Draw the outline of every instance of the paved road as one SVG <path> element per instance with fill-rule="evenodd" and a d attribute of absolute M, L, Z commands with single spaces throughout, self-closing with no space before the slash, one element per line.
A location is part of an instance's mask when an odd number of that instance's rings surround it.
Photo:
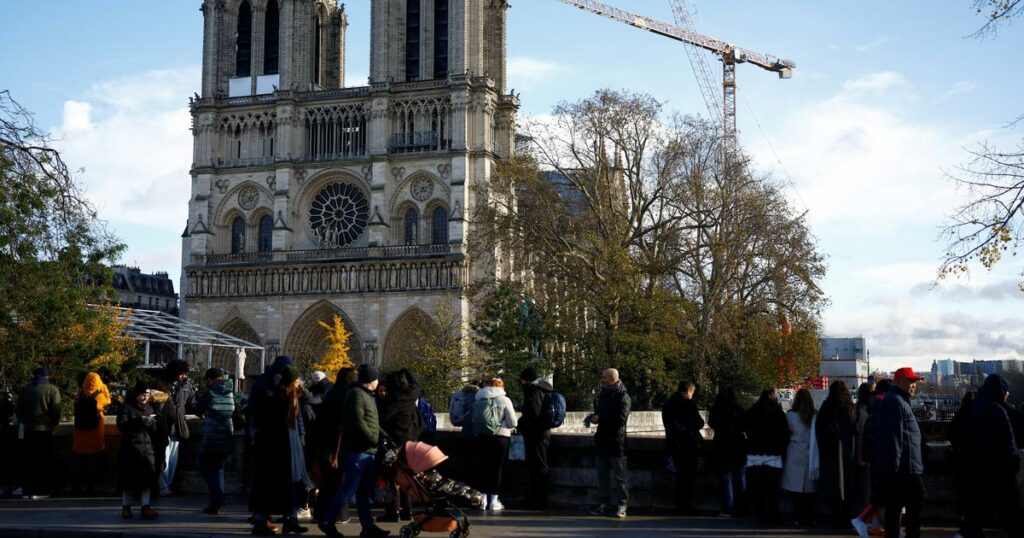
<path fill-rule="evenodd" d="M 182 496 L 162 500 L 156 508 L 160 513 L 159 521 L 143 522 L 137 518 L 129 521 L 120 519 L 119 499 L 111 498 L 89 499 L 59 499 L 40 501 L 14 500 L 0 501 L 0 536 L 48 538 L 52 536 L 117 536 L 121 538 L 156 536 L 163 538 L 198 538 L 206 536 L 231 536 L 248 535 L 249 529 L 245 522 L 244 501 L 238 498 L 223 516 L 207 516 L 198 511 L 206 500 L 197 496 Z M 511 537 L 547 537 L 570 538 L 599 537 L 629 538 L 666 537 L 782 537 L 855 536 L 852 532 L 803 531 L 790 528 L 758 528 L 745 520 L 710 518 L 675 518 L 666 516 L 637 514 L 623 520 L 591 517 L 579 512 L 544 513 L 516 511 L 507 511 L 499 515 L 471 514 L 472 538 Z M 929 528 L 925 537 L 953 537 L 954 529 Z M 338 527 L 347 536 L 358 536 L 358 524 L 345 524 Z M 396 534 L 400 524 L 383 524 Z M 444 536 L 440 534 L 423 534 L 423 538 Z M 313 526 L 308 536 L 319 536 Z"/>

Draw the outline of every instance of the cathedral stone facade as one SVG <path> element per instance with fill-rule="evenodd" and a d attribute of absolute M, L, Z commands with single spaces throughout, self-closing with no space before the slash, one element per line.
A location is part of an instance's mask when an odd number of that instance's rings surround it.
<path fill-rule="evenodd" d="M 397 344 L 408 339 L 413 322 L 446 301 L 466 320 L 470 308 L 462 292 L 471 279 L 485 274 L 491 264 L 473 264 L 466 252 L 466 237 L 479 186 L 487 182 L 497 160 L 511 155 L 517 99 L 505 93 L 506 2 L 502 0 L 372 0 L 370 77 L 367 86 L 345 87 L 345 39 L 349 22 L 343 5 L 332 0 L 207 0 L 203 3 L 204 31 L 202 94 L 191 99 L 194 147 L 188 222 L 183 238 L 182 305 L 184 318 L 265 346 L 268 356 L 284 352 L 304 361 L 321 356 L 327 346 L 319 322 L 340 315 L 352 333 L 352 358 L 386 365 Z M 231 356 L 226 352 L 214 360 L 227 366 Z M 261 369 L 250 360 L 250 373 Z"/>

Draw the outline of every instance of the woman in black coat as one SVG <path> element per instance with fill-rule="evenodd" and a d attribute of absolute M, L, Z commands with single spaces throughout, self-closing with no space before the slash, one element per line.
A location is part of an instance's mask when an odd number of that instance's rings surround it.
<path fill-rule="evenodd" d="M 130 506 L 133 495 L 141 495 L 141 514 L 144 519 L 154 519 L 158 514 L 150 507 L 152 492 L 158 488 L 160 472 L 154 447 L 153 437 L 157 432 L 157 423 L 156 412 L 149 402 L 150 392 L 145 383 L 140 381 L 127 395 L 124 406 L 117 419 L 117 426 L 121 433 L 121 442 L 118 455 L 118 472 L 117 481 L 118 489 L 122 494 L 122 518 L 131 519 L 132 515 Z"/>
<path fill-rule="evenodd" d="M 834 528 L 845 528 L 850 520 L 850 502 L 853 496 L 855 452 L 854 433 L 855 429 L 854 416 L 854 407 L 849 389 L 844 381 L 835 381 L 830 386 L 829 395 L 820 408 L 815 425 L 820 461 L 820 471 L 817 490 L 823 501 L 831 502 Z"/>
<path fill-rule="evenodd" d="M 293 485 L 291 463 L 291 446 L 289 430 L 289 416 L 290 404 L 282 378 L 286 371 L 293 366 L 289 357 L 279 356 L 270 368 L 253 385 L 248 408 L 251 415 L 254 465 L 254 483 L 250 496 L 250 508 L 253 514 L 253 535 L 274 535 L 278 529 L 269 522 L 272 515 L 290 515 L 293 509 Z"/>
<path fill-rule="evenodd" d="M 717 472 L 721 489 L 721 514 L 730 516 L 736 514 L 737 500 L 742 499 L 744 488 L 744 469 L 746 461 L 746 438 L 741 428 L 741 423 L 744 410 L 739 404 L 734 389 L 727 386 L 721 388 L 709 413 L 708 424 L 714 432 L 713 449 L 711 456 L 711 461 Z"/>
<path fill-rule="evenodd" d="M 779 484 L 790 436 L 789 423 L 778 400 L 775 389 L 764 389 L 759 399 L 743 416 L 743 427 L 747 437 L 747 466 L 746 471 L 748 498 L 754 513 L 761 523 L 775 524 L 780 521 L 779 496 Z"/>
<path fill-rule="evenodd" d="M 421 394 L 413 376 L 409 370 L 401 369 L 387 375 L 384 380 L 385 396 L 379 403 L 379 418 L 381 428 L 398 447 L 403 447 L 407 441 L 416 441 L 423 429 L 422 419 L 419 413 L 417 402 Z M 411 518 L 411 500 L 392 483 L 391 487 L 395 503 L 386 506 L 384 514 L 379 517 L 378 521 L 390 521 L 407 520 Z"/>

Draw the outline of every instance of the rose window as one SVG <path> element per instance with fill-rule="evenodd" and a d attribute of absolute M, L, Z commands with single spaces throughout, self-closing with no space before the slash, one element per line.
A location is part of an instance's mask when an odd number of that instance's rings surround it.
<path fill-rule="evenodd" d="M 314 234 L 322 245 L 340 247 L 347 246 L 357 239 L 365 230 L 368 220 L 368 203 L 364 194 L 357 187 L 344 183 L 335 183 L 325 187 L 317 193 L 311 205 L 309 223 Z"/>

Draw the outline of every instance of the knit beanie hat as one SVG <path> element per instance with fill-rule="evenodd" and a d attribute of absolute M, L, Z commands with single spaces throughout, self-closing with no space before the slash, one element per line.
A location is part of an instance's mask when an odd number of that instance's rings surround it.
<path fill-rule="evenodd" d="M 368 364 L 363 364 L 358 367 L 358 377 L 357 382 L 361 384 L 368 384 L 379 379 L 379 371 L 375 366 Z"/>
<path fill-rule="evenodd" d="M 293 366 L 288 365 L 283 368 L 281 372 L 281 386 L 285 387 L 290 386 L 293 382 L 299 378 L 299 371 Z"/>
<path fill-rule="evenodd" d="M 326 374 L 324 372 L 320 371 L 316 371 L 312 373 L 312 379 L 314 383 L 318 383 L 326 378 Z"/>

